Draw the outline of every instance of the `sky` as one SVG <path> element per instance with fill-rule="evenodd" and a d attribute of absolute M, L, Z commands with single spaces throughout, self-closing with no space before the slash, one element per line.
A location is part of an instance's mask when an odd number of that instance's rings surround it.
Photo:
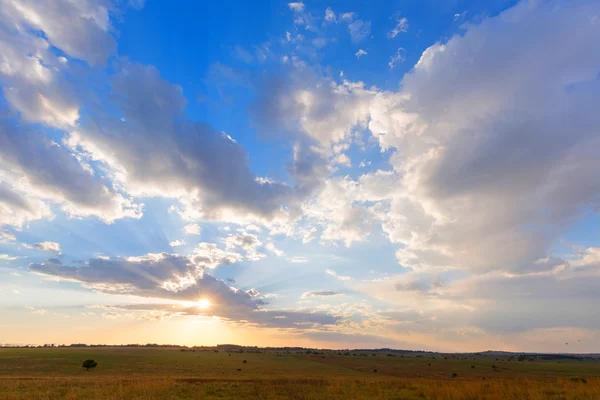
<path fill-rule="evenodd" d="M 175 2 L 153 0 L 0 0 L 0 344 L 161 343 L 188 345 L 236 344 L 333 348 L 391 348 L 454 351 L 598 352 L 600 341 L 600 118 L 597 107 L 600 101 L 600 2 L 592 1 L 350 0 Z"/>

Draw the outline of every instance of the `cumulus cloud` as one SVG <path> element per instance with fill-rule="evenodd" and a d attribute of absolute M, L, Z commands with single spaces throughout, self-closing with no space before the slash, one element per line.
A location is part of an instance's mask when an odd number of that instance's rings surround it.
<path fill-rule="evenodd" d="M 70 70 L 69 57 L 78 58 L 93 66 L 103 64 L 117 47 L 111 31 L 109 3 L 76 2 L 57 0 L 47 2 L 25 1 L 21 2 L 3 1 L 0 14 L 0 82 L 5 100 L 12 112 L 3 109 L 0 125 L 0 216 L 3 223 L 19 227 L 28 221 L 52 216 L 47 200 L 61 204 L 64 211 L 74 216 L 97 216 L 108 222 L 127 216 L 139 217 L 141 208 L 108 185 L 87 166 L 81 165 L 69 151 L 36 129 L 25 127 L 16 122 L 17 117 L 26 122 L 40 122 L 54 128 L 72 129 L 79 121 L 80 95 L 73 85 L 81 76 L 80 70 Z M 67 57 L 57 55 L 53 48 L 61 50 Z"/>
<path fill-rule="evenodd" d="M 591 154 L 599 145 L 598 118 L 590 106 L 599 83 L 597 75 L 598 56 L 587 52 L 600 28 L 588 19 L 599 9 L 597 5 L 585 2 L 576 4 L 563 4 L 561 13 L 556 13 L 549 5 L 524 3 L 468 29 L 465 34 L 427 49 L 413 71 L 402 80 L 403 94 L 392 107 L 373 114 L 369 126 L 373 132 L 387 132 L 378 138 L 383 148 L 391 146 L 399 150 L 390 158 L 394 168 L 402 174 L 401 195 L 394 198 L 383 226 L 392 240 L 407 244 L 397 255 L 403 265 L 415 267 L 463 267 L 476 269 L 541 270 L 555 267 L 556 263 L 544 261 L 549 246 L 586 205 L 597 209 L 600 187 L 589 180 L 589 173 L 597 168 L 597 158 Z M 577 41 L 566 41 L 564 36 L 581 24 Z M 534 67 L 531 59 L 543 67 Z"/>
<path fill-rule="evenodd" d="M 592 175 L 599 168 L 595 150 L 600 146 L 599 119 L 592 106 L 597 98 L 599 58 L 590 52 L 600 27 L 589 18 L 600 11 L 594 2 L 561 3 L 561 13 L 546 3 L 521 3 L 497 16 L 467 27 L 465 32 L 426 50 L 412 71 L 404 76 L 399 92 L 368 89 L 361 83 L 345 82 L 341 85 L 317 79 L 296 80 L 275 86 L 271 103 L 263 103 L 271 122 L 302 133 L 312 146 L 298 160 L 331 160 L 353 141 L 353 131 L 367 128 L 383 151 L 390 151 L 389 162 L 393 169 L 356 178 L 328 177 L 329 171 L 325 163 L 320 175 L 311 169 L 315 193 L 303 206 L 304 221 L 321 228 L 326 240 L 342 240 L 348 245 L 364 237 L 379 224 L 391 241 L 401 245 L 396 257 L 403 266 L 418 269 L 460 268 L 478 272 L 496 270 L 519 272 L 552 270 L 562 262 L 548 255 L 549 246 L 587 209 L 598 210 L 600 189 Z M 577 39 L 566 40 L 576 28 L 578 33 Z"/>
<path fill-rule="evenodd" d="M 3 224 L 19 227 L 30 221 L 52 216 L 52 213 L 47 204 L 40 199 L 29 196 L 24 192 L 5 182 L 0 181 L 0 219 Z"/>
<path fill-rule="evenodd" d="M 16 240 L 16 236 L 13 233 L 6 229 L 0 228 L 0 242 L 8 241 L 12 241 Z"/>
<path fill-rule="evenodd" d="M 185 242 L 182 240 L 176 240 L 169 242 L 169 244 L 172 247 L 177 247 L 185 245 Z"/>
<path fill-rule="evenodd" d="M 335 12 L 329 7 L 328 7 L 325 12 L 325 21 L 330 22 L 337 22 L 337 20 Z"/>
<path fill-rule="evenodd" d="M 356 57 L 359 58 L 362 56 L 369 54 L 366 52 L 368 51 L 362 50 L 364 49 L 359 49 L 355 54 Z"/>
<path fill-rule="evenodd" d="M 117 101 L 126 122 L 106 114 L 95 115 L 82 125 L 82 129 L 72 132 L 67 142 L 80 156 L 105 164 L 113 171 L 115 180 L 133 195 L 150 195 L 176 198 L 180 200 L 179 210 L 186 218 L 229 219 L 257 217 L 270 218 L 281 212 L 281 203 L 286 199 L 291 199 L 294 191 L 290 186 L 258 177 L 250 172 L 248 165 L 248 155 L 240 145 L 228 135 L 214 130 L 208 125 L 186 120 L 184 116 L 186 101 L 181 88 L 162 79 L 155 67 L 126 63 L 112 79 L 113 96 Z"/>
<path fill-rule="evenodd" d="M 0 182 L 4 180 L 4 189 L 0 188 L 0 201 L 13 206 L 12 217 L 13 224 L 20 226 L 19 222 L 47 215 L 51 212 L 44 205 L 36 210 L 35 206 L 45 199 L 61 204 L 64 211 L 73 216 L 96 216 L 108 222 L 125 217 L 140 217 L 142 208 L 115 190 L 108 187 L 103 180 L 81 164 L 68 149 L 47 138 L 42 134 L 5 120 L 0 120 Z M 16 192 L 17 185 L 20 190 Z"/>
<path fill-rule="evenodd" d="M 292 10 L 296 12 L 301 12 L 303 11 L 305 6 L 304 6 L 303 2 L 291 2 L 287 4 L 291 11 Z"/>
<path fill-rule="evenodd" d="M 60 252 L 61 251 L 59 243 L 47 241 L 43 242 L 36 243 L 32 245 L 30 247 L 41 250 L 46 251 Z"/>
<path fill-rule="evenodd" d="M 199 225 L 197 224 L 189 224 L 185 226 L 184 227 L 184 233 L 188 235 L 198 235 L 201 233 L 201 229 Z"/>
<path fill-rule="evenodd" d="M 19 30 L 34 29 L 44 32 L 49 43 L 76 58 L 82 59 L 92 65 L 104 63 L 107 57 L 116 51 L 116 43 L 112 35 L 106 34 L 111 28 L 109 15 L 110 11 L 105 4 L 85 1 L 74 2 L 66 0 L 56 0 L 47 2 L 29 1 L 14 2 L 10 1 L 3 1 L 3 18 L 10 18 Z"/>
<path fill-rule="evenodd" d="M 202 242 L 197 245 L 192 256 L 193 262 L 203 268 L 215 268 L 219 265 L 224 264 L 231 264 L 242 261 L 244 258 L 242 254 L 226 249 L 225 250 L 220 248 L 214 243 L 210 243 Z"/>
<path fill-rule="evenodd" d="M 114 53 L 116 46 L 114 38 L 109 32 L 112 28 L 110 23 L 108 3 L 95 4 L 88 1 L 73 2 L 66 0 L 56 0 L 44 2 L 3 0 L 0 15 L 0 52 L 3 56 L 0 71 L 0 81 L 3 85 L 3 93 L 9 104 L 20 112 L 25 120 L 45 123 L 54 127 L 65 128 L 74 126 L 79 117 L 79 103 L 73 86 L 63 73 L 68 67 L 68 59 L 53 52 L 52 47 L 59 49 L 69 56 L 83 60 L 92 65 L 104 64 L 107 58 Z"/>
<path fill-rule="evenodd" d="M 257 249 L 263 245 L 256 234 L 249 233 L 243 230 L 238 234 L 231 234 L 227 236 L 224 240 L 226 248 L 230 250 L 236 248 L 240 248 L 245 251 L 245 258 L 254 261 L 260 260 L 266 256 Z"/>

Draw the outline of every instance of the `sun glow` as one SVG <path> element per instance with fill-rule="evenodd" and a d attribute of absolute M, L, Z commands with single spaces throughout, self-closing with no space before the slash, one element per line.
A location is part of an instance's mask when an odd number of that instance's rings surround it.
<path fill-rule="evenodd" d="M 211 305 L 210 301 L 208 299 L 204 298 L 199 300 L 198 299 L 197 306 L 198 308 L 203 309 L 208 309 Z"/>

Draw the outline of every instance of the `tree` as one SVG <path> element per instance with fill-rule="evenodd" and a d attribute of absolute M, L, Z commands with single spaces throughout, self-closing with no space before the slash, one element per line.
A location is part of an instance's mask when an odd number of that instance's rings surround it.
<path fill-rule="evenodd" d="M 90 368 L 94 368 L 97 366 L 97 362 L 93 360 L 87 360 L 83 362 L 82 368 L 86 368 L 86 371 L 89 371 Z"/>

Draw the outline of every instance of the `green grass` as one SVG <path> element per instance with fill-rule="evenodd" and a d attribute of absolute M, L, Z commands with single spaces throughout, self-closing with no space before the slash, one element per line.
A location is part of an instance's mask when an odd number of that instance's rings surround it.
<path fill-rule="evenodd" d="M 394 399 L 432 398 L 441 399 L 501 399 L 505 398 L 542 399 L 585 399 L 600 398 L 600 360 L 522 361 L 508 361 L 508 357 L 480 356 L 458 359 L 427 355 L 387 357 L 383 354 L 347 356 L 328 354 L 283 354 L 272 353 L 184 352 L 170 348 L 80 348 L 12 349 L 2 348 L 0 352 L 0 399 L 53 399 L 60 398 L 83 399 L 185 399 L 189 398 L 210 399 L 222 398 L 303 399 L 363 399 L 371 398 Z M 88 372 L 80 366 L 85 359 L 96 359 L 98 367 Z"/>

